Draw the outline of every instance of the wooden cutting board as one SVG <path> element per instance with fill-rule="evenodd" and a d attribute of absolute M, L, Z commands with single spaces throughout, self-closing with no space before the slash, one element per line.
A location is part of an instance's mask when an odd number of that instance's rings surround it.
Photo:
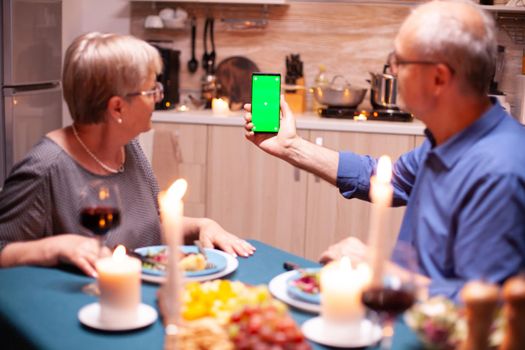
<path fill-rule="evenodd" d="M 230 100 L 230 110 L 239 110 L 246 103 L 251 103 L 251 76 L 253 72 L 259 72 L 259 69 L 255 63 L 246 57 L 238 56 L 234 56 L 225 59 L 220 62 L 216 70 L 216 76 L 218 84 L 218 97 L 225 97 Z"/>

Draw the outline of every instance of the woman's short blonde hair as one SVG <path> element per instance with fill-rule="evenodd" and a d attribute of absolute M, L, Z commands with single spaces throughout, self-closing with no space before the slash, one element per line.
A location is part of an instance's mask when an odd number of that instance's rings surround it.
<path fill-rule="evenodd" d="M 76 123 L 85 124 L 99 123 L 105 121 L 107 104 L 110 98 L 114 96 L 123 96 L 140 90 L 152 74 L 159 74 L 162 69 L 162 61 L 157 49 L 144 41 L 130 35 L 108 34 L 94 32 L 78 36 L 68 48 L 65 55 L 63 70 L 63 84 L 64 96 L 72 118 Z"/>

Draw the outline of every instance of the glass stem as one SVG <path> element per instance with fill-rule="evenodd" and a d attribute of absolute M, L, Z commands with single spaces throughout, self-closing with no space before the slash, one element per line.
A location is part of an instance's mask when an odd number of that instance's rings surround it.
<path fill-rule="evenodd" d="M 96 237 L 98 242 L 98 255 L 97 253 L 98 259 L 99 259 L 103 257 L 102 255 L 103 249 L 105 242 L 105 236 L 101 235 L 97 235 Z"/>
<path fill-rule="evenodd" d="M 392 342 L 394 331 L 394 320 L 392 317 L 386 316 L 383 322 L 383 337 L 381 341 L 380 349 L 383 350 L 391 350 L 392 346 Z"/>

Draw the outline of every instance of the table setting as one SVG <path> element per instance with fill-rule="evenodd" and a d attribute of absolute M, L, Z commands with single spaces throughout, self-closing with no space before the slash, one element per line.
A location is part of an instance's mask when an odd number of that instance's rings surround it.
<path fill-rule="evenodd" d="M 177 345 L 187 344 L 187 348 L 230 349 L 278 348 L 283 349 L 374 348 L 384 339 L 388 339 L 387 349 L 417 349 L 422 344 L 402 319 L 397 319 L 393 341 L 384 336 L 386 326 L 391 327 L 396 318 L 412 305 L 413 301 L 400 308 L 382 303 L 381 298 L 374 300 L 364 297 L 371 291 L 382 296 L 398 291 L 405 283 L 377 286 L 376 282 L 385 280 L 386 252 L 378 248 L 387 203 L 391 194 L 390 179 L 378 174 L 373 186 L 379 197 L 373 198 L 374 208 L 371 219 L 378 222 L 370 236 L 375 244 L 371 260 L 359 261 L 344 257 L 324 266 L 250 239 L 258 251 L 250 258 L 238 258 L 215 249 L 202 248 L 198 242 L 194 245 L 183 245 L 181 226 L 183 211 L 183 198 L 187 185 L 184 180 L 178 180 L 159 197 L 164 244 L 131 250 L 119 245 L 110 256 L 99 259 L 96 263 L 98 293 L 88 295 L 79 288 L 89 278 L 61 268 L 21 267 L 0 270 L 0 325 L 0 329 L 11 329 L 13 333 L 1 334 L 9 348 L 29 347 L 58 349 L 76 347 L 141 349 L 141 344 L 153 349 L 175 349 Z M 389 315 L 388 323 L 372 316 L 371 310 Z M 386 174 L 392 171 L 386 164 Z"/>

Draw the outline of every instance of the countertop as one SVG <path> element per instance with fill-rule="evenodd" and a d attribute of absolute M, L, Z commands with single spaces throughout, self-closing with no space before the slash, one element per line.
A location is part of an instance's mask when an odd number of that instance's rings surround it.
<path fill-rule="evenodd" d="M 332 119 L 322 118 L 313 113 L 307 113 L 296 115 L 297 125 L 298 130 L 299 129 L 333 131 L 342 131 L 372 133 L 411 135 L 423 135 L 424 124 L 417 120 L 410 122 L 366 121 L 357 121 L 346 119 Z M 211 110 L 201 110 L 181 112 L 173 110 L 167 111 L 154 111 L 152 119 L 153 122 L 158 122 L 196 124 L 228 126 L 242 126 L 244 123 L 242 112 L 232 112 L 228 115 L 214 115 Z"/>

